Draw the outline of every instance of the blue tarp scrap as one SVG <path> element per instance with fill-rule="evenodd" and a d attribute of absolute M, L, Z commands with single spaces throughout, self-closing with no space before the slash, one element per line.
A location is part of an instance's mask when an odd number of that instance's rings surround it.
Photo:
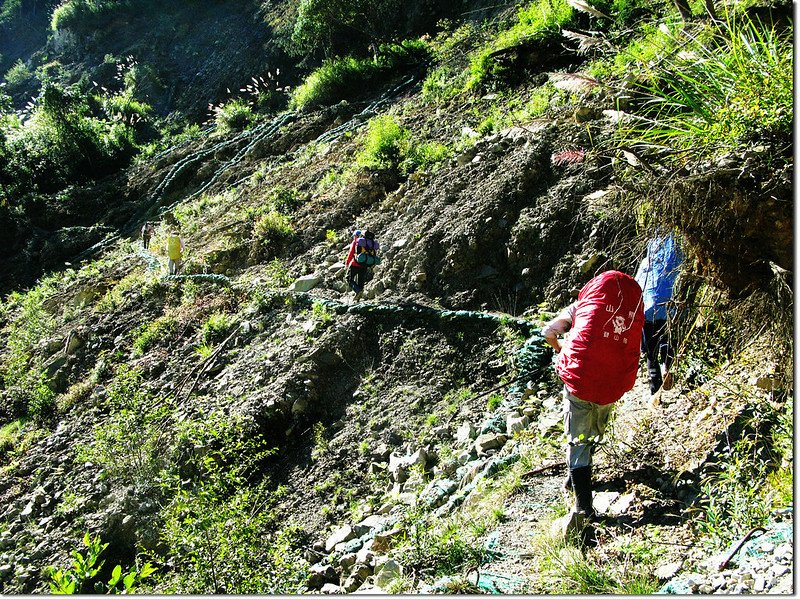
<path fill-rule="evenodd" d="M 476 585 L 481 590 L 490 594 L 513 594 L 520 591 L 526 581 L 522 578 L 517 576 L 486 571 L 472 572 L 468 577 L 469 582 Z"/>
<path fill-rule="evenodd" d="M 502 557 L 503 553 L 498 549 L 499 545 L 499 538 L 500 534 L 499 531 L 493 531 L 487 538 L 483 545 L 483 552 L 482 563 L 485 564 L 490 563 L 496 559 Z"/>
<path fill-rule="evenodd" d="M 765 554 L 761 548 L 764 543 L 771 543 L 775 545 L 793 541 L 793 527 L 791 523 L 783 522 L 770 525 L 765 533 L 750 539 L 733 559 L 737 563 L 741 561 L 741 555 L 754 556 Z"/>

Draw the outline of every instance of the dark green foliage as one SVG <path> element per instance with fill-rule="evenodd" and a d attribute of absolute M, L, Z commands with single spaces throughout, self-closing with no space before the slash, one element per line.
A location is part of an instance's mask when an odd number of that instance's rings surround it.
<path fill-rule="evenodd" d="M 165 527 L 163 535 L 170 562 L 174 564 L 174 572 L 165 582 L 167 591 L 186 593 L 236 593 L 285 594 L 297 592 L 305 574 L 299 555 L 300 530 L 284 524 L 276 505 L 287 489 L 279 487 L 271 491 L 268 481 L 254 482 L 264 460 L 272 454 L 263 437 L 257 434 L 243 419 L 213 412 L 196 421 L 184 423 L 178 433 L 177 448 L 181 470 L 169 483 L 169 491 L 173 498 L 164 512 Z"/>
<path fill-rule="evenodd" d="M 30 122 L 25 125 L 6 129 L 4 151 L 8 158 L 8 172 L 12 179 L 6 182 L 6 194 L 23 193 L 32 189 L 52 193 L 70 184 L 100 178 L 127 164 L 135 152 L 133 129 L 121 121 L 101 118 L 90 109 L 93 103 L 98 112 L 101 108 L 98 102 L 76 91 L 63 88 L 53 84 L 45 84 L 35 104 Z M 112 115 L 124 110 L 129 116 L 140 113 L 143 109 L 130 104 L 120 106 L 106 106 Z"/>
<path fill-rule="evenodd" d="M 51 22 L 52 30 L 67 29 L 82 32 L 87 32 L 95 28 L 102 23 L 102 19 L 112 14 L 118 14 L 121 10 L 132 8 L 138 3 L 134 0 L 68 0 L 54 10 Z"/>
<path fill-rule="evenodd" d="M 343 51 L 351 51 L 360 45 L 365 49 L 368 44 L 375 47 L 384 42 L 392 41 L 395 34 L 395 27 L 403 9 L 403 3 L 398 0 L 301 0 L 292 38 L 295 51 L 299 54 L 312 54 L 322 49 L 326 56 L 338 54 Z"/>
<path fill-rule="evenodd" d="M 279 212 L 286 214 L 296 211 L 304 202 L 296 190 L 284 187 L 277 187 L 270 196 L 269 203 L 273 208 Z"/>

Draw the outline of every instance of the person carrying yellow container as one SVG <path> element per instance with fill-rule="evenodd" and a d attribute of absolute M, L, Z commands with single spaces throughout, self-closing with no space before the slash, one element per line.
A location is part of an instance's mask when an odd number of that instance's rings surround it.
<path fill-rule="evenodd" d="M 176 229 L 171 230 L 167 239 L 168 269 L 168 273 L 171 275 L 177 275 L 182 263 L 182 256 L 184 249 L 184 243 Z"/>

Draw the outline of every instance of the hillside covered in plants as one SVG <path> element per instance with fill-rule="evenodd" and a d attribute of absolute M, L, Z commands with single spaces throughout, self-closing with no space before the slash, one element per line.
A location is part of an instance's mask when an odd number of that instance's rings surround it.
<path fill-rule="evenodd" d="M 444 593 L 583 594 L 793 593 L 793 5 L 775 1 L 544 0 L 516 3 L 375 0 L 251 0 L 160 2 L 149 0 L 0 0 L 0 420 L 0 592 L 7 594 L 136 592 L 150 594 Z M 553 522 L 568 511 L 561 388 L 541 326 L 570 302 L 594 275 L 613 269 L 634 275 L 651 237 L 673 232 L 684 255 L 669 328 L 676 348 L 675 386 L 651 396 L 644 362 L 635 385 L 617 404 L 595 459 L 594 505 L 602 515 L 590 542 L 577 545 L 556 532 Z M 345 280 L 345 259 L 355 229 L 374 231 L 382 249 L 362 294 L 355 296 Z M 167 253 L 172 230 L 184 240 L 183 262 L 175 274 Z M 148 245 L 139 234 L 147 221 L 155 225 Z"/>

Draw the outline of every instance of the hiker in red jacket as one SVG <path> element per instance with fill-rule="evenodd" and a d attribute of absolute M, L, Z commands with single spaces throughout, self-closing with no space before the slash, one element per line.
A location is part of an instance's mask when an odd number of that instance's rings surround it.
<path fill-rule="evenodd" d="M 644 319 L 641 288 L 633 278 L 619 271 L 607 271 L 591 279 L 579 293 L 578 299 L 542 328 L 542 335 L 557 353 L 556 370 L 564 385 L 563 393 L 569 477 L 575 496 L 575 508 L 559 523 L 566 538 L 582 530 L 586 519 L 593 519 L 591 466 L 594 447 L 603 435 L 614 403 L 634 385 L 638 369 L 641 338 Z M 568 332 L 565 338 L 558 338 Z"/>
<path fill-rule="evenodd" d="M 345 264 L 347 268 L 347 284 L 356 294 L 360 293 L 364 286 L 366 274 L 366 267 L 359 264 L 355 261 L 358 242 L 363 236 L 362 231 L 357 229 L 353 232 L 353 238 L 349 249 Z"/>

